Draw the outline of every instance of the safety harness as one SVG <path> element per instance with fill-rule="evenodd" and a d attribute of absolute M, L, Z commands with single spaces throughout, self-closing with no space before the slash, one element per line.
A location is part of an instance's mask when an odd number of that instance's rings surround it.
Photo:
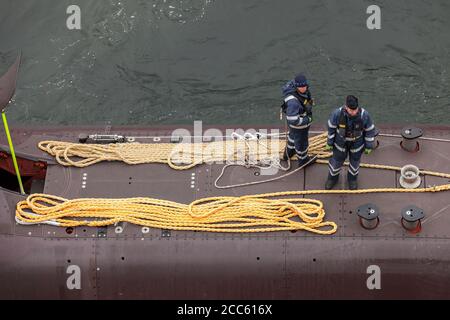
<path fill-rule="evenodd" d="M 294 92 L 290 94 L 295 97 L 298 100 L 305 110 L 304 114 L 300 114 L 300 116 L 311 116 L 312 114 L 313 99 L 311 98 L 311 94 L 308 90 L 305 94 L 301 94 L 297 92 Z M 282 100 L 284 101 L 280 107 L 280 117 L 283 113 L 286 114 L 287 110 L 287 105 L 286 101 Z"/>
<path fill-rule="evenodd" d="M 349 120 L 343 107 L 340 113 L 338 129 L 338 134 L 342 137 L 347 141 L 354 141 L 361 137 L 363 133 L 363 122 L 361 108 L 353 121 L 353 125 L 351 127 L 349 124 Z"/>

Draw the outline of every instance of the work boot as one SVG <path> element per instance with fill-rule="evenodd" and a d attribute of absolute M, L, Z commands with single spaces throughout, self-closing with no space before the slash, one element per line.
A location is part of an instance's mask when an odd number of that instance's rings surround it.
<path fill-rule="evenodd" d="M 295 153 L 295 149 L 290 149 L 286 147 L 283 153 L 283 155 L 282 160 L 286 161 L 291 158 L 292 158 L 292 157 Z"/>
<path fill-rule="evenodd" d="M 356 179 L 351 179 L 353 180 L 348 180 L 348 184 L 349 190 L 357 190 L 358 188 L 358 183 Z"/>
<path fill-rule="evenodd" d="M 299 167 L 301 167 L 305 165 L 306 164 L 310 165 L 316 162 L 317 158 L 316 156 L 314 157 L 312 157 L 308 155 L 305 159 L 301 160 L 299 158 L 298 163 Z"/>
<path fill-rule="evenodd" d="M 329 175 L 325 184 L 325 190 L 329 190 L 333 189 L 333 187 L 337 184 L 339 177 L 340 176 L 333 177 Z"/>

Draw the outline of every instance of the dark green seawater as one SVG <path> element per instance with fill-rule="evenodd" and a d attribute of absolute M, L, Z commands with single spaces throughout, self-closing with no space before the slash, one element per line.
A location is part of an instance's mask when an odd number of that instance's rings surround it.
<path fill-rule="evenodd" d="M 325 121 L 332 109 L 342 104 L 346 95 L 354 94 L 379 123 L 425 123 L 450 124 L 450 0 L 346 1 L 322 0 L 25 0 L 0 0 L 0 71 L 4 72 L 14 60 L 17 50 L 22 49 L 23 57 L 16 97 L 7 114 L 13 124 L 71 125 L 108 123 L 115 125 L 190 124 L 195 120 L 203 120 L 205 124 L 279 124 L 278 109 L 281 99 L 280 87 L 297 73 L 303 70 L 310 80 L 311 90 L 316 100 L 315 121 Z M 371 3 L 381 6 L 381 30 L 368 30 L 366 26 L 366 9 Z M 81 31 L 68 30 L 66 26 L 66 8 L 74 3 L 81 8 Z"/>

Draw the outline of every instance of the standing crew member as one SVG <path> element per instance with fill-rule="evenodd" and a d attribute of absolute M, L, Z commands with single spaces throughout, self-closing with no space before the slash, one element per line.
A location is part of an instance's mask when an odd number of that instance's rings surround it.
<path fill-rule="evenodd" d="M 359 166 L 362 153 L 370 154 L 374 147 L 375 133 L 375 127 L 369 114 L 364 108 L 359 107 L 357 98 L 352 95 L 347 96 L 345 105 L 337 109 L 332 113 L 328 122 L 328 129 L 327 150 L 333 150 L 333 155 L 329 162 L 329 172 L 325 187 L 327 191 L 334 187 L 338 180 L 342 165 L 349 154 L 348 181 L 349 190 L 355 190 L 358 188 L 357 179 L 359 171 Z"/>
<path fill-rule="evenodd" d="M 313 102 L 306 77 L 302 74 L 298 74 L 295 78 L 284 85 L 282 89 L 284 98 L 284 102 L 282 106 L 282 111 L 286 113 L 286 117 L 289 130 L 288 139 L 285 152 L 282 159 L 286 160 L 296 154 L 298 158 L 299 166 L 302 166 L 310 161 L 308 154 L 309 141 L 308 140 L 309 128 L 312 121 L 312 108 Z"/>

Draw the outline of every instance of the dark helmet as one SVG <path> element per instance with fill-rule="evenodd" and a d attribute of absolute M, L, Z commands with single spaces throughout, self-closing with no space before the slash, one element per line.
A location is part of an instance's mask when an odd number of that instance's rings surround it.
<path fill-rule="evenodd" d="M 346 106 L 353 110 L 358 108 L 358 98 L 352 95 L 348 95 L 346 98 Z"/>
<path fill-rule="evenodd" d="M 301 87 L 308 86 L 308 83 L 306 77 L 302 74 L 298 74 L 294 79 L 296 87 Z"/>

